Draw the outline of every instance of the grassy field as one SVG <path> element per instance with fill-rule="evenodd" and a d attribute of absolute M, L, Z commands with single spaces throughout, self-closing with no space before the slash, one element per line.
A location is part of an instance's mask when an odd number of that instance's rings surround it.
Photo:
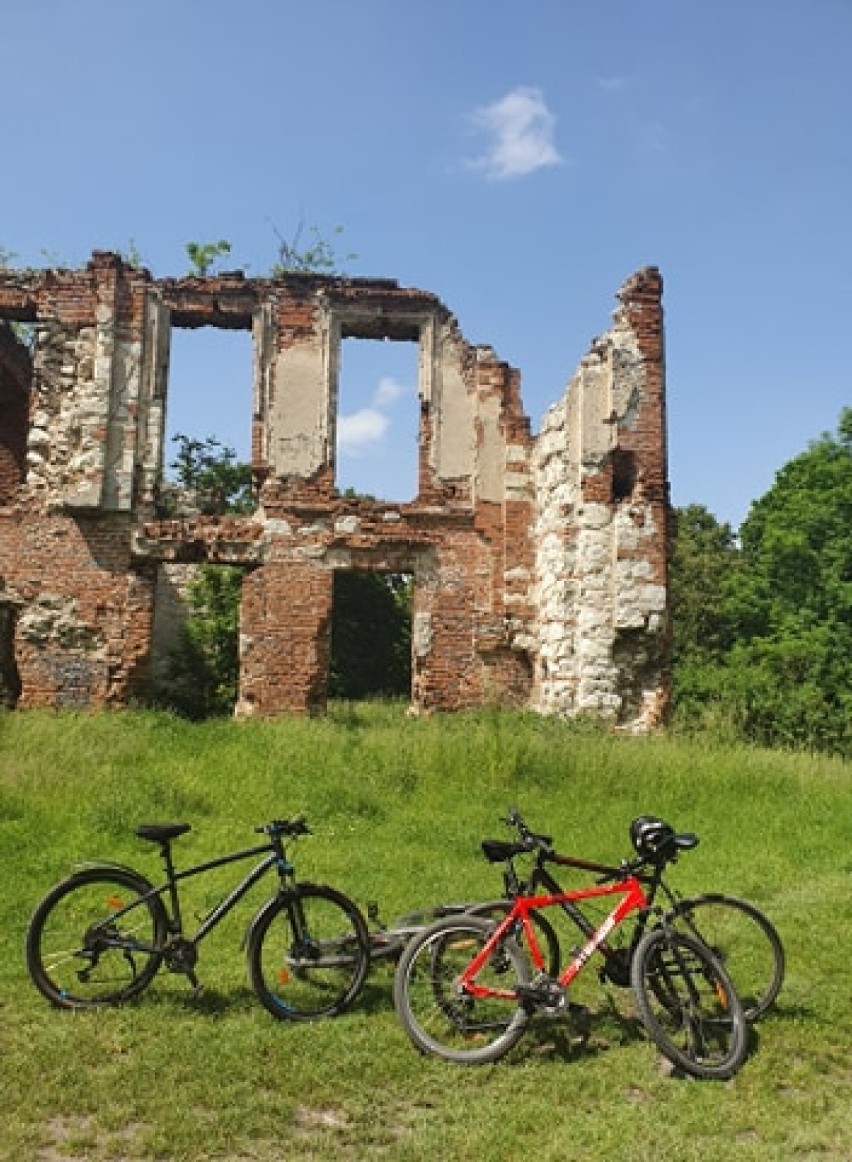
<path fill-rule="evenodd" d="M 619 738 L 539 717 L 493 712 L 410 721 L 397 707 L 338 707 L 326 720 L 190 724 L 157 714 L 74 715 L 32 713 L 0 716 L 0 865 L 2 869 L 0 989 L 0 1159 L 70 1162 L 90 1160 L 454 1159 L 623 1159 L 627 1162 L 852 1158 L 852 1012 L 848 960 L 852 818 L 852 766 L 828 759 L 712 745 L 701 740 Z M 789 973 L 776 1012 L 758 1026 L 750 1059 L 734 1080 L 723 1084 L 674 1079 L 636 1026 L 628 994 L 600 986 L 590 972 L 581 998 L 593 1008 L 592 1034 L 585 1046 L 563 1022 L 538 1021 L 505 1061 L 472 1070 L 417 1055 L 392 1011 L 390 970 L 378 965 L 355 1009 L 337 1020 L 304 1026 L 275 1022 L 250 993 L 240 944 L 245 926 L 268 892 L 262 887 L 202 945 L 198 971 L 205 991 L 195 998 L 182 978 L 163 973 L 139 1001 L 122 1009 L 76 1014 L 53 1011 L 29 983 L 23 960 L 24 927 L 39 897 L 80 858 L 111 858 L 156 873 L 156 854 L 132 835 L 137 822 L 185 820 L 194 828 L 175 845 L 179 863 L 191 863 L 252 842 L 252 826 L 277 816 L 305 812 L 314 831 L 295 851 L 302 875 L 337 885 L 363 905 L 375 899 L 388 919 L 424 904 L 499 895 L 499 875 L 478 853 L 481 838 L 506 834 L 498 819 L 517 803 L 533 826 L 552 831 L 562 850 L 609 861 L 628 854 L 627 827 L 633 815 L 651 811 L 701 835 L 700 847 L 680 860 L 671 877 L 684 891 L 722 889 L 749 897 L 769 911 L 785 939 Z M 223 885 L 214 877 L 189 895 L 189 913 L 204 914 Z"/>

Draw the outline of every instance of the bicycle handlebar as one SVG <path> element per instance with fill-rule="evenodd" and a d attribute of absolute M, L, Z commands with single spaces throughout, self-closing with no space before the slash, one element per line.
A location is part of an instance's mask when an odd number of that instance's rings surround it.
<path fill-rule="evenodd" d="M 255 832 L 259 834 L 266 834 L 271 837 L 284 835 L 291 837 L 312 834 L 304 817 L 300 815 L 291 820 L 283 819 L 274 820 L 266 824 L 255 827 Z"/>
<path fill-rule="evenodd" d="M 515 808 L 511 808 L 507 817 L 501 821 L 515 828 L 526 848 L 531 851 L 537 849 L 542 851 L 546 854 L 554 854 L 552 837 L 531 831 L 525 822 L 519 811 Z"/>
<path fill-rule="evenodd" d="M 538 850 L 547 858 L 558 864 L 599 873 L 598 883 L 604 883 L 621 879 L 644 872 L 660 866 L 658 859 L 637 855 L 627 859 L 622 859 L 617 866 L 578 859 L 574 857 L 558 855 L 553 846 L 552 837 L 531 831 L 517 808 L 511 808 L 507 816 L 502 821 L 507 825 L 515 828 L 526 850 L 531 851 Z M 691 843 L 681 845 L 684 849 L 688 846 L 694 846 L 697 840 Z"/>

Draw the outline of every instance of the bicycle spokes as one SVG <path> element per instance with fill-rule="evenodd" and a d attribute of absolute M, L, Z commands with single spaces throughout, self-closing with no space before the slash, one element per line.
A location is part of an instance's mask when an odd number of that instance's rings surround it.
<path fill-rule="evenodd" d="M 264 1005 L 278 1018 L 309 1019 L 342 1011 L 360 990 L 368 965 L 366 929 L 354 905 L 332 889 L 304 885 L 285 895 L 268 907 L 258 920 L 250 939 L 249 960 L 252 983 Z"/>
<path fill-rule="evenodd" d="M 687 936 L 660 927 L 648 934 L 637 949 L 632 974 L 637 1001 L 643 1021 L 651 1037 L 670 1060 L 695 1076 L 711 1078 L 730 1077 L 742 1063 L 747 1051 L 746 1025 L 742 1007 L 724 970 L 704 945 Z"/>
<path fill-rule="evenodd" d="M 520 1036 L 528 1016 L 518 991 L 527 983 L 529 974 L 526 958 L 511 939 L 496 945 L 471 982 L 476 994 L 461 979 L 493 933 L 493 925 L 484 919 L 463 916 L 438 923 L 413 940 L 401 958 L 395 982 L 395 1004 L 408 1034 L 420 1048 L 450 1060 L 473 1063 L 495 1060 L 504 1054 Z"/>
<path fill-rule="evenodd" d="M 129 999 L 147 985 L 158 969 L 166 925 L 159 901 L 146 898 L 148 884 L 122 869 L 92 868 L 73 876 L 51 892 L 33 916 L 27 935 L 27 964 L 36 985 L 54 1003 L 70 1008 Z"/>

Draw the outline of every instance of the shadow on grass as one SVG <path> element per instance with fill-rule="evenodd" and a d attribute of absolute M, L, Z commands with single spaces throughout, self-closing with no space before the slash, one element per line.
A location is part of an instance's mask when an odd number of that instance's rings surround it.
<path fill-rule="evenodd" d="M 157 1007 L 174 1011 L 196 1012 L 203 1016 L 221 1016 L 255 1009 L 266 1012 L 254 991 L 247 985 L 233 985 L 224 989 L 203 985 L 198 992 L 189 987 L 184 990 L 173 988 L 157 992 L 156 986 L 131 1003 L 136 1005 Z M 363 989 L 346 1012 L 386 1013 L 393 1010 L 392 975 L 385 981 L 376 981 L 368 977 Z"/>
<path fill-rule="evenodd" d="M 238 986 L 223 990 L 203 985 L 198 991 L 188 987 L 184 990 L 159 991 L 152 989 L 136 1002 L 137 1005 L 173 1011 L 196 1012 L 200 1015 L 214 1017 L 232 1014 L 261 1007 L 258 998 L 248 986 Z"/>

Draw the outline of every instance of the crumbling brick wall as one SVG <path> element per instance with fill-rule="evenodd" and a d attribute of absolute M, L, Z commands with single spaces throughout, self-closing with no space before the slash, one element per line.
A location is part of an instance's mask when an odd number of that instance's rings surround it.
<path fill-rule="evenodd" d="M 671 523 L 667 484 L 661 280 L 657 270 L 643 270 L 623 285 L 612 329 L 593 343 L 562 400 L 547 413 L 536 448 L 535 465 L 539 487 L 535 529 L 539 639 L 536 701 L 542 710 L 561 713 L 592 712 L 640 728 L 659 722 L 667 710 L 669 653 L 667 563 Z"/>
<path fill-rule="evenodd" d="M 521 403 L 520 376 L 488 347 L 469 344 L 448 309 L 433 295 L 385 280 L 295 274 L 273 279 L 247 279 L 240 273 L 159 281 L 111 254 L 96 252 L 83 271 L 0 271 L 0 396 L 9 406 L 0 433 L 0 693 L 16 705 L 121 705 L 150 695 L 158 668 L 157 595 L 169 590 L 167 570 L 184 564 L 223 563 L 243 569 L 238 714 L 321 711 L 326 703 L 335 569 L 408 573 L 414 578 L 411 703 L 416 710 L 458 709 L 496 702 L 567 714 L 592 710 L 628 727 L 649 727 L 664 713 L 667 687 L 667 561 L 669 520 L 666 474 L 661 279 L 655 270 L 641 271 L 623 286 L 613 328 L 596 343 L 535 438 Z M 260 506 L 253 517 L 165 518 L 160 506 L 171 329 L 205 325 L 250 331 L 254 350 L 252 465 Z M 341 342 L 350 337 L 417 343 L 419 357 L 418 495 L 406 505 L 344 496 L 336 487 L 335 443 Z M 32 353 L 14 333 L 10 323 L 25 323 L 35 334 Z"/>

